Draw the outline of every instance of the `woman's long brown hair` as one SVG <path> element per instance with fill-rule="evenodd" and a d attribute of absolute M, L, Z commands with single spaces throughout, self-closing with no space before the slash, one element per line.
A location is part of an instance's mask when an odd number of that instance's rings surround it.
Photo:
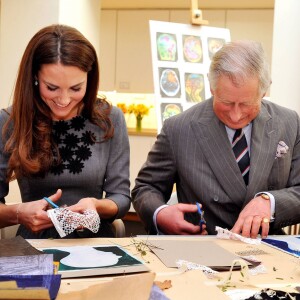
<path fill-rule="evenodd" d="M 20 64 L 14 92 L 12 108 L 9 118 L 3 129 L 4 140 L 7 139 L 5 150 L 10 156 L 8 163 L 7 179 L 10 180 L 24 176 L 31 176 L 37 174 L 45 174 L 50 168 L 54 162 L 53 150 L 57 148 L 52 138 L 52 121 L 49 108 L 42 100 L 40 96 L 38 87 L 34 83 L 37 74 L 43 64 L 51 64 L 60 63 L 67 66 L 75 66 L 87 73 L 87 86 L 86 93 L 83 99 L 83 108 L 81 114 L 104 130 L 104 141 L 112 137 L 114 132 L 113 126 L 109 117 L 111 106 L 105 99 L 97 100 L 97 95 L 99 83 L 99 69 L 96 51 L 90 42 L 76 29 L 68 26 L 56 24 L 46 27 L 37 32 L 29 42 L 24 53 Z"/>

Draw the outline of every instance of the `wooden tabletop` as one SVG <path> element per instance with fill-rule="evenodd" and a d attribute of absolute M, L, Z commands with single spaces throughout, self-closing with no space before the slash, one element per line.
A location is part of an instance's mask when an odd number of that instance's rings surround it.
<path fill-rule="evenodd" d="M 99 245 L 116 244 L 127 249 L 133 255 L 141 259 L 140 253 L 134 244 L 138 242 L 145 243 L 151 243 L 151 241 L 162 239 L 167 240 L 177 240 L 183 243 L 188 240 L 195 240 L 200 242 L 207 241 L 212 241 L 223 248 L 235 254 L 242 253 L 253 253 L 257 259 L 261 261 L 266 271 L 264 274 L 252 275 L 247 279 L 243 278 L 240 271 L 234 271 L 229 289 L 255 289 L 258 291 L 264 288 L 270 288 L 294 292 L 296 286 L 300 286 L 300 262 L 298 258 L 264 244 L 254 245 L 244 243 L 240 241 L 226 240 L 218 239 L 212 236 L 204 237 L 176 236 L 143 236 L 131 238 L 114 238 L 110 239 L 102 238 L 95 239 L 57 240 L 28 240 L 32 245 L 38 248 L 49 247 L 56 247 L 78 245 Z M 217 278 L 210 279 L 201 272 L 203 271 L 195 270 L 183 272 L 176 268 L 168 268 L 161 262 L 159 258 L 150 251 L 146 251 L 144 258 L 145 263 L 151 272 L 147 274 L 127 275 L 122 277 L 134 276 L 133 287 L 137 293 L 143 289 L 143 282 L 146 284 L 147 278 L 143 281 L 143 276 L 150 276 L 154 273 L 154 280 L 159 281 L 170 280 L 172 287 L 163 291 L 171 300 L 181 299 L 230 299 L 227 295 L 221 291 L 217 284 L 228 277 L 229 272 L 220 272 Z M 80 298 L 80 295 L 86 295 L 87 291 L 99 295 L 100 291 L 94 292 L 102 287 L 105 280 L 112 281 L 111 277 L 104 278 L 102 277 L 66 279 L 62 279 L 59 296 L 56 300 L 64 300 L 71 299 L 78 296 L 78 299 L 86 299 L 93 300 L 92 294 L 87 298 Z M 131 285 L 127 283 L 128 291 Z M 123 292 L 123 299 L 127 299 Z M 114 292 L 117 292 L 117 288 L 114 288 Z"/>

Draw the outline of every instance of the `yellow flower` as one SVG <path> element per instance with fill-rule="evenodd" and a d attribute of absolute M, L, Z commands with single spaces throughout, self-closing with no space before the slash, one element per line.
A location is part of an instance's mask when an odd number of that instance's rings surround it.
<path fill-rule="evenodd" d="M 142 118 L 147 115 L 148 115 L 150 110 L 153 107 L 151 106 L 147 106 L 144 104 L 131 104 L 127 107 L 124 103 L 118 103 L 117 105 L 123 112 L 124 113 L 133 114 L 137 117 L 135 118 Z"/>
<path fill-rule="evenodd" d="M 117 107 L 121 109 L 124 114 L 128 113 L 127 112 L 127 107 L 125 103 L 117 103 Z"/>
<path fill-rule="evenodd" d="M 147 115 L 148 115 L 150 110 L 152 106 L 147 106 L 144 104 L 130 104 L 128 108 L 128 113 L 132 113 L 137 117 L 142 118 Z"/>

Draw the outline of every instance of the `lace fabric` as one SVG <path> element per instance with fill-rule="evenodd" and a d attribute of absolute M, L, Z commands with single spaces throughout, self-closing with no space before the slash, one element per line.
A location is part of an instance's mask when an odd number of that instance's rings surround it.
<path fill-rule="evenodd" d="M 81 228 L 85 228 L 95 233 L 98 232 L 100 225 L 100 218 L 97 212 L 93 210 L 85 210 L 82 214 L 73 212 L 67 208 L 54 208 L 56 209 L 51 209 L 47 211 L 48 215 L 55 227 L 60 236 L 60 237 L 64 237 L 71 233 L 77 229 Z"/>

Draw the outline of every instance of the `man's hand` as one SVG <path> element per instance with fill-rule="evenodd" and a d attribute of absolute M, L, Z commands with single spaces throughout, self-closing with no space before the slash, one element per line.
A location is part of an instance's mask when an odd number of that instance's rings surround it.
<path fill-rule="evenodd" d="M 271 209 L 270 200 L 263 199 L 260 195 L 250 201 L 244 208 L 241 212 L 234 226 L 231 231 L 238 234 L 241 234 L 246 237 L 256 238 L 261 227 L 261 235 L 263 238 L 267 237 L 269 231 L 270 213 Z"/>
<path fill-rule="evenodd" d="M 205 223 L 202 227 L 202 231 L 200 234 L 200 225 L 193 225 L 192 223 L 188 222 L 184 219 L 184 213 L 197 213 L 198 209 L 196 205 L 179 203 L 180 204 L 172 205 L 168 206 L 160 210 L 157 215 L 157 225 L 159 230 L 166 234 L 181 235 L 186 235 L 197 234 L 206 235 L 207 233 Z"/>

